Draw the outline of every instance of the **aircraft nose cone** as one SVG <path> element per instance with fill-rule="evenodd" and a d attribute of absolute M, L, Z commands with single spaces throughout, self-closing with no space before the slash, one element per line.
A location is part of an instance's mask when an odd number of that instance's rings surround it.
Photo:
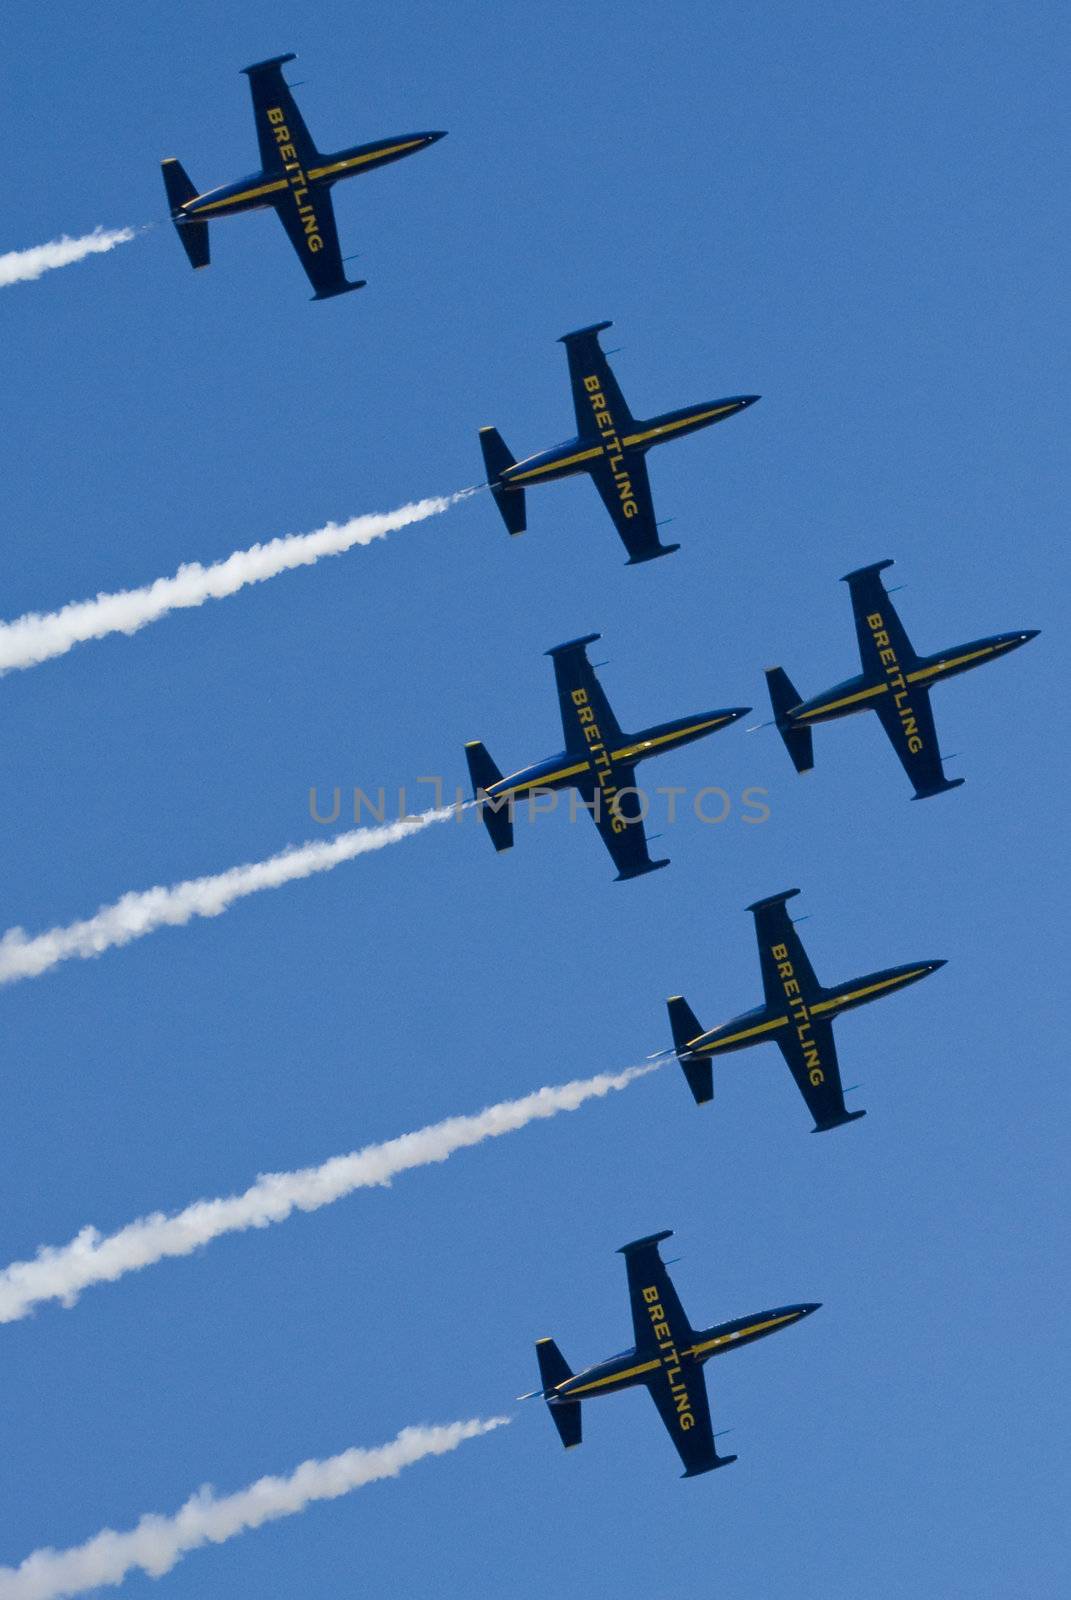
<path fill-rule="evenodd" d="M 424 138 L 429 145 L 438 141 L 445 137 L 447 132 L 445 129 L 441 131 L 432 131 L 424 134 Z"/>
<path fill-rule="evenodd" d="M 942 958 L 926 963 L 929 972 L 935 972 L 947 964 L 947 958 Z"/>
<path fill-rule="evenodd" d="M 821 1302 L 803 1304 L 800 1309 L 803 1316 L 808 1316 L 814 1312 L 821 1308 Z"/>
<path fill-rule="evenodd" d="M 752 405 L 761 399 L 761 395 L 751 395 L 741 397 L 741 407 L 746 408 Z"/>
<path fill-rule="evenodd" d="M 1022 642 L 1029 642 L 1038 636 L 1041 630 L 1037 629 L 1023 631 L 1020 636 Z"/>

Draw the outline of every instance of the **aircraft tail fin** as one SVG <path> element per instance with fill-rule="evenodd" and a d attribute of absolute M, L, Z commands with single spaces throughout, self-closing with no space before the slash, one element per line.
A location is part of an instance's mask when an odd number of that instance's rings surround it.
<path fill-rule="evenodd" d="M 676 1052 L 690 1089 L 697 1104 L 707 1103 L 713 1099 L 712 1063 L 709 1057 L 688 1052 L 688 1044 L 702 1034 L 703 1030 L 694 1013 L 682 996 L 673 996 L 667 1000 L 667 1008 Z"/>
<path fill-rule="evenodd" d="M 191 200 L 196 198 L 198 192 L 179 161 L 170 157 L 161 163 L 162 174 L 172 219 L 181 242 L 192 267 L 196 270 L 210 265 L 208 223 L 202 220 L 187 219 L 182 208 Z"/>
<path fill-rule="evenodd" d="M 790 713 L 803 702 L 784 669 L 777 667 L 765 670 L 766 680 L 776 725 L 797 772 L 804 772 L 813 769 L 813 735 L 811 728 L 794 725 Z"/>
<path fill-rule="evenodd" d="M 545 1338 L 536 1342 L 536 1351 L 545 1398 L 558 1386 L 574 1375 L 553 1339 Z M 569 1450 L 582 1442 L 581 1402 L 577 1401 L 557 1401 L 551 1402 L 548 1397 L 548 1411 L 556 1427 L 564 1447 Z"/>
<path fill-rule="evenodd" d="M 464 746 L 475 798 L 480 803 L 480 813 L 496 851 L 501 852 L 513 847 L 512 799 L 508 796 L 498 800 L 487 797 L 487 791 L 502 780 L 502 775 L 481 741 L 471 741 Z"/>
<path fill-rule="evenodd" d="M 524 490 L 519 488 L 510 488 L 502 483 L 502 474 L 515 464 L 515 459 L 494 427 L 484 427 L 478 431 L 489 485 L 497 507 L 510 534 L 516 535 L 526 531 L 526 506 Z"/>

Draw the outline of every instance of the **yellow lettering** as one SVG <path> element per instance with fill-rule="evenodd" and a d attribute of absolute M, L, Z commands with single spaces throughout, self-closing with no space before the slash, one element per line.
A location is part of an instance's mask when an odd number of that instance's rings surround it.
<path fill-rule="evenodd" d="M 590 375 L 583 380 L 585 387 L 589 393 L 599 392 L 600 387 L 599 379 L 597 375 Z"/>
<path fill-rule="evenodd" d="M 282 123 L 284 120 L 284 114 L 280 107 L 273 107 L 268 109 L 267 114 L 269 121 L 274 124 Z"/>
<path fill-rule="evenodd" d="M 572 699 L 575 705 L 582 705 L 588 703 L 588 696 L 586 690 L 579 688 L 572 691 Z"/>
<path fill-rule="evenodd" d="M 778 944 L 771 948 L 771 953 L 776 962 L 786 959 L 788 954 L 787 947 L 783 944 Z"/>

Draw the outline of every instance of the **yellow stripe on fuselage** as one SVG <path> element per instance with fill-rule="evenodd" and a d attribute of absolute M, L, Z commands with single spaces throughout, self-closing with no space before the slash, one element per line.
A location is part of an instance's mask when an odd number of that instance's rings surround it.
<path fill-rule="evenodd" d="M 812 1014 L 827 1012 L 854 1000 L 860 999 L 885 989 L 903 984 L 918 976 L 926 974 L 925 967 L 882 980 L 882 981 L 831 999 L 814 1004 L 809 1008 Z"/>
<path fill-rule="evenodd" d="M 797 1319 L 799 1313 L 793 1312 L 736 1331 L 695 1345 L 682 1353 L 696 1356 L 710 1350 L 793 1320 Z"/>
<path fill-rule="evenodd" d="M 788 1016 L 782 1016 L 759 1024 L 732 1035 L 718 1039 L 707 1044 L 695 1046 L 694 1053 L 712 1052 L 723 1047 L 776 1029 L 787 1024 Z"/>
<path fill-rule="evenodd" d="M 973 660 L 981 659 L 996 652 L 997 646 L 987 646 L 982 649 L 951 658 L 907 674 L 905 679 L 909 684 L 935 677 Z M 801 721 L 886 692 L 889 684 L 882 683 L 797 714 L 795 720 Z"/>
<path fill-rule="evenodd" d="M 668 423 L 662 424 L 643 432 L 625 437 L 622 442 L 626 448 L 688 426 L 740 409 L 735 403 L 696 413 Z"/>
<path fill-rule="evenodd" d="M 686 737 L 708 729 L 716 728 L 729 720 L 725 717 L 716 717 L 683 729 L 678 729 L 612 752 L 612 760 L 627 760 L 644 753 L 655 747 L 669 742 L 682 740 Z"/>
<path fill-rule="evenodd" d="M 425 142 L 421 139 L 413 139 L 391 146 L 377 149 L 333 163 L 323 167 L 308 170 L 306 176 L 310 179 L 319 179 L 335 173 L 355 168 L 366 164 L 417 147 Z"/>
<path fill-rule="evenodd" d="M 506 479 L 507 484 L 516 484 L 545 473 L 558 470 L 597 457 L 603 453 L 603 447 L 599 445 L 565 458 L 558 459 L 527 470 L 522 473 L 510 473 Z"/>
<path fill-rule="evenodd" d="M 585 761 L 578 764 L 517 783 L 512 785 L 509 779 L 505 780 L 509 787 L 502 789 L 495 789 L 490 796 L 490 800 L 497 800 L 530 788 L 545 787 L 554 782 L 578 775 L 589 770 L 589 763 Z"/>
<path fill-rule="evenodd" d="M 576 1388 L 571 1389 L 564 1395 L 565 1399 L 572 1399 L 579 1395 L 595 1389 L 655 1370 L 661 1366 L 661 1357 L 639 1365 L 595 1380 Z"/>
<path fill-rule="evenodd" d="M 186 215 L 196 216 L 205 211 L 248 201 L 266 194 L 277 192 L 288 188 L 288 183 L 285 178 L 280 180 L 203 204 L 197 204 L 195 210 Z"/>
<path fill-rule="evenodd" d="M 795 720 L 799 721 L 887 692 L 888 686 L 885 682 L 871 687 L 858 691 L 842 698 L 796 714 Z"/>
<path fill-rule="evenodd" d="M 982 658 L 995 652 L 998 647 L 991 645 L 982 649 L 970 652 L 964 655 L 944 660 L 936 664 L 916 671 L 907 675 L 907 682 L 917 682 L 944 672 L 970 661 Z"/>

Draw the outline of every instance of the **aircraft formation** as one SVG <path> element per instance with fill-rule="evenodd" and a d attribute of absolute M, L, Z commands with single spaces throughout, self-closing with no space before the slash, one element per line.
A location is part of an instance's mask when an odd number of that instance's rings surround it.
<path fill-rule="evenodd" d="M 625 733 L 586 653 L 601 635 L 594 633 L 549 648 L 565 742 L 562 751 L 503 773 L 480 741 L 464 747 L 475 803 L 496 852 L 513 847 L 515 808 L 538 794 L 566 790 L 590 815 L 622 883 L 670 865 L 651 856 L 635 777 L 638 764 L 730 727 L 752 709 L 736 704 L 680 716 Z M 736 1460 L 717 1453 L 703 1368 L 710 1359 L 804 1320 L 819 1307 L 813 1302 L 787 1304 L 708 1327 L 693 1327 L 684 1311 L 658 1247 L 671 1234 L 663 1230 L 623 1246 L 634 1335 L 633 1348 L 574 1373 L 549 1337 L 536 1343 L 540 1396 L 566 1449 L 580 1445 L 582 1403 L 638 1384 L 646 1387 L 690 1479 Z M 706 1030 L 681 994 L 667 999 L 672 1051 L 697 1105 L 712 1100 L 714 1061 L 757 1044 L 777 1045 L 819 1133 L 845 1127 L 866 1113 L 847 1108 L 833 1033 L 836 1020 L 849 1010 L 898 993 L 944 966 L 942 959 L 920 958 L 827 985 L 820 984 L 786 907 L 800 891 L 791 887 L 752 902 L 763 995 L 760 1005 Z M 577 433 L 564 442 L 516 460 L 494 426 L 478 430 L 488 489 L 510 535 L 526 531 L 528 490 L 579 472 L 590 476 L 633 566 L 671 555 L 680 545 L 662 543 L 646 463 L 650 449 L 736 416 L 759 400 L 758 394 L 735 394 L 640 419 L 627 404 L 598 337 L 612 325 L 606 321 L 563 334 Z M 209 223 L 253 209 L 274 208 L 319 302 L 363 287 L 347 278 L 331 199 L 334 184 L 413 155 L 445 137 L 440 130 L 395 135 L 324 154 L 315 146 L 283 75 L 289 53 L 247 67 L 261 165 L 249 176 L 200 193 L 174 157 L 161 163 L 171 217 L 191 267 L 210 265 Z M 1036 636 L 1036 629 L 993 634 L 925 656 L 915 652 L 880 575 L 893 563 L 883 559 L 846 575 L 860 659 L 860 673 L 805 699 L 780 665 L 765 670 L 774 724 L 798 773 L 814 767 L 813 726 L 864 711 L 874 711 L 919 800 L 938 796 L 965 781 L 946 776 L 929 696 L 936 684 L 1010 653 Z"/>

